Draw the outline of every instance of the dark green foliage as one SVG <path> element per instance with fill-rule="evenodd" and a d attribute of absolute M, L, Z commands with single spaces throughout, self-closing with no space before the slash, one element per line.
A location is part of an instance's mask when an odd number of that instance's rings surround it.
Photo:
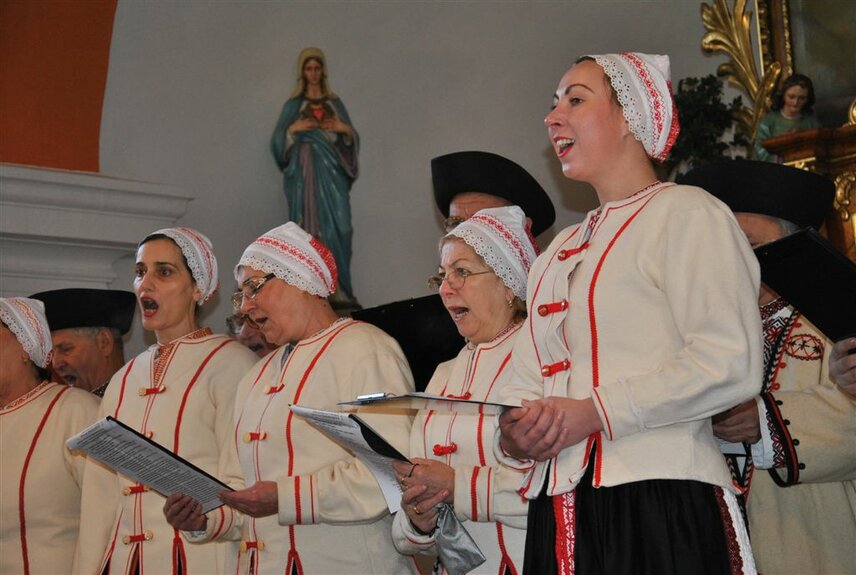
<path fill-rule="evenodd" d="M 687 170 L 720 159 L 731 156 L 726 154 L 731 148 L 747 148 L 750 144 L 746 137 L 737 130 L 733 130 L 733 136 L 730 141 L 723 141 L 724 132 L 735 125 L 735 114 L 742 106 L 742 100 L 739 95 L 727 106 L 722 100 L 722 81 L 712 74 L 701 78 L 689 77 L 679 81 L 675 97 L 681 131 L 664 166 L 669 175 L 679 167 Z"/>

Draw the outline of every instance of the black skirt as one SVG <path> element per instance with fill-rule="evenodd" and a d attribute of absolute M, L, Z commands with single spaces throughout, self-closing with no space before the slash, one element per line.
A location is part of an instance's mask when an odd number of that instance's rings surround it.
<path fill-rule="evenodd" d="M 545 495 L 543 488 L 539 497 L 530 503 L 523 570 L 523 575 L 623 575 L 684 575 L 689 573 L 701 575 L 728 575 L 733 572 L 742 572 L 742 560 L 733 527 L 720 488 L 700 482 L 685 480 L 648 480 L 611 487 L 592 488 L 593 465 L 590 465 L 575 491 L 572 526 L 557 525 L 555 503 L 563 496 L 552 497 Z M 557 541 L 557 531 L 573 537 L 573 558 L 563 557 L 563 550 L 568 549 L 567 540 Z"/>

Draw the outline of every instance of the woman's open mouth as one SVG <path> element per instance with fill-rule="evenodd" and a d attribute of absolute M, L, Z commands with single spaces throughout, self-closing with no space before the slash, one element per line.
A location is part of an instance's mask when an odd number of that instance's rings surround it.
<path fill-rule="evenodd" d="M 144 297 L 140 299 L 140 303 L 141 311 L 144 317 L 149 318 L 154 316 L 157 312 L 159 308 L 159 304 L 154 300 L 148 297 Z"/>
<path fill-rule="evenodd" d="M 569 138 L 559 138 L 555 140 L 555 144 L 557 149 L 557 155 L 562 158 L 570 149 L 575 143 L 575 139 Z"/>
<path fill-rule="evenodd" d="M 469 308 L 465 307 L 457 306 L 453 306 L 447 308 L 454 322 L 458 322 L 462 320 L 469 312 Z"/>

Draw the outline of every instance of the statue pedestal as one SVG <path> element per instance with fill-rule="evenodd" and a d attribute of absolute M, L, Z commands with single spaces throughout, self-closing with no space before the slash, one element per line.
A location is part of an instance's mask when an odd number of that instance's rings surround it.
<path fill-rule="evenodd" d="M 833 209 L 826 219 L 825 230 L 827 237 L 852 260 L 856 263 L 856 125 L 850 124 L 839 128 L 821 128 L 785 134 L 764 140 L 762 144 L 769 151 L 782 157 L 786 165 L 808 170 L 826 176 L 835 182 L 836 191 Z"/>

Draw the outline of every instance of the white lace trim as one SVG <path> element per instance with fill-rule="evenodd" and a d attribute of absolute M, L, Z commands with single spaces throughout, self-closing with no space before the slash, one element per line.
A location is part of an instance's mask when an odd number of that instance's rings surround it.
<path fill-rule="evenodd" d="M 454 230 L 451 235 L 458 237 L 470 246 L 486 263 L 503 282 L 516 296 L 525 301 L 526 297 L 527 271 L 521 262 L 510 259 L 509 255 L 516 251 L 513 244 L 495 236 L 490 239 L 502 241 L 504 246 L 497 245 L 482 234 L 468 228 Z"/>
<path fill-rule="evenodd" d="M 329 289 L 318 280 L 316 275 L 307 273 L 303 274 L 292 268 L 272 261 L 268 258 L 260 257 L 253 255 L 245 255 L 239 262 L 238 267 L 246 266 L 259 271 L 267 273 L 273 273 L 276 277 L 301 290 L 320 297 L 327 297 L 330 293 Z"/>
<path fill-rule="evenodd" d="M 646 116 L 644 104 L 632 82 L 626 75 L 625 69 L 621 67 L 609 56 L 593 56 L 598 65 L 602 68 L 610 80 L 612 86 L 616 93 L 623 115 L 636 139 L 642 143 L 646 151 L 650 155 L 654 148 L 654 135 L 652 130 L 646 130 Z"/>
<path fill-rule="evenodd" d="M 0 319 L 9 329 L 15 336 L 22 346 L 24 350 L 35 364 L 43 368 L 47 366 L 50 360 L 53 351 L 49 348 L 45 349 L 46 342 L 40 341 L 38 335 L 28 330 L 21 324 L 21 320 L 15 316 L 7 309 L 0 307 Z"/>
<path fill-rule="evenodd" d="M 197 303 L 198 307 L 202 305 L 216 292 L 219 282 L 217 275 L 217 265 L 215 257 L 209 246 L 204 246 L 206 238 L 197 232 L 188 228 L 169 228 L 154 232 L 150 235 L 162 234 L 172 239 L 178 246 L 186 260 L 192 276 L 202 294 L 202 298 Z M 191 237 L 191 234 L 198 237 Z"/>

